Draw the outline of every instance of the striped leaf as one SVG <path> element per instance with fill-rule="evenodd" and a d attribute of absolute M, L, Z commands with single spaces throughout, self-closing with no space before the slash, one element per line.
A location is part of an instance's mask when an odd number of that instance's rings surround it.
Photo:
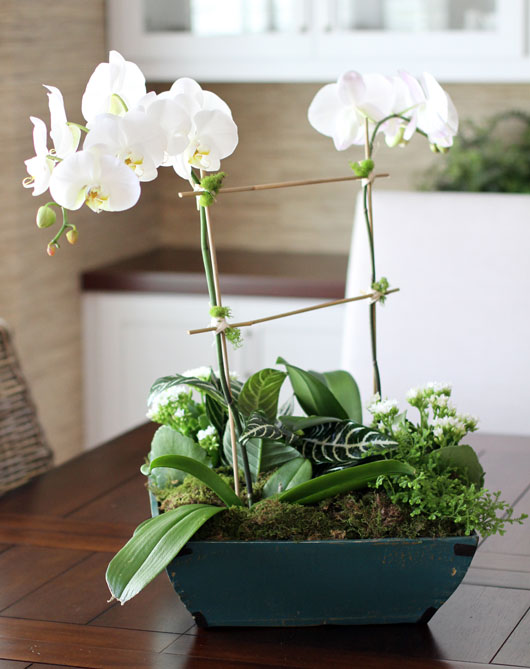
<path fill-rule="evenodd" d="M 384 453 L 395 449 L 398 445 L 396 441 L 373 429 L 362 425 L 352 420 L 345 421 L 332 421 L 315 425 L 305 428 L 299 442 L 296 446 L 302 454 L 316 464 L 336 465 L 353 463 L 367 457 Z"/>
<path fill-rule="evenodd" d="M 151 387 L 148 399 L 148 407 L 152 404 L 158 395 L 168 389 L 181 385 L 186 385 L 196 389 L 210 397 L 225 407 L 226 403 L 222 393 L 212 382 L 194 377 L 187 377 L 177 374 L 174 375 L 162 377 L 158 378 Z"/>
<path fill-rule="evenodd" d="M 246 423 L 244 432 L 241 436 L 241 441 L 245 443 L 252 439 L 269 439 L 275 441 L 283 441 L 289 445 L 298 445 L 300 437 L 280 424 L 272 421 L 260 413 L 254 411 L 250 416 Z"/>
<path fill-rule="evenodd" d="M 275 420 L 278 408 L 278 401 L 280 390 L 286 376 L 284 372 L 269 368 L 265 368 L 252 375 L 246 382 L 243 387 L 239 396 L 239 409 L 244 415 L 248 415 L 255 411 L 262 411 L 269 419 Z"/>

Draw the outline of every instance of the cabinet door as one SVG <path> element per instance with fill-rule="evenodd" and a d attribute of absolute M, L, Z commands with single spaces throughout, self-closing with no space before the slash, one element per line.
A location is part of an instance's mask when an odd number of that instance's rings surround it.
<path fill-rule="evenodd" d="M 90 448 L 144 422 L 149 388 L 156 378 L 207 364 L 217 370 L 216 353 L 211 333 L 189 336 L 187 330 L 207 325 L 208 300 L 199 296 L 171 295 L 89 293 L 83 298 L 84 323 L 85 447 Z M 342 330 L 342 307 L 334 308 L 291 317 L 243 329 L 244 345 L 238 350 L 229 350 L 230 368 L 244 379 L 261 367 L 273 366 L 279 354 L 298 366 L 322 370 L 338 368 Z M 314 304 L 312 300 L 227 296 L 224 302 L 232 307 L 235 321 L 251 319 L 284 312 Z"/>

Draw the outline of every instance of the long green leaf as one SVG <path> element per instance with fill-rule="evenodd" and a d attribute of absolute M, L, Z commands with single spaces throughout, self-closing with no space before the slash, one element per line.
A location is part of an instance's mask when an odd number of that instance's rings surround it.
<path fill-rule="evenodd" d="M 143 524 L 134 535 L 109 563 L 106 574 L 107 583 L 113 596 L 123 604 L 137 594 L 159 574 L 171 561 L 186 543 L 209 518 L 223 510 L 223 508 L 199 504 L 183 506 L 150 519 Z"/>
<path fill-rule="evenodd" d="M 185 456 L 191 458 L 208 466 L 211 466 L 211 459 L 207 454 L 205 450 L 198 445 L 190 438 L 183 435 L 169 426 L 160 426 L 153 437 L 149 457 L 150 461 L 161 456 L 170 455 L 176 455 Z M 152 475 L 152 479 L 155 485 L 161 488 L 176 480 L 182 482 L 186 474 L 186 472 L 177 469 L 159 468 Z M 142 473 L 149 474 L 150 470 L 149 465 L 142 467 Z"/>
<path fill-rule="evenodd" d="M 331 392 L 346 412 L 347 417 L 359 423 L 362 423 L 362 406 L 360 394 L 358 386 L 352 375 L 346 371 L 342 370 L 324 372 L 323 375 L 327 386 Z"/>
<path fill-rule="evenodd" d="M 212 382 L 194 377 L 187 377 L 177 374 L 170 376 L 160 377 L 152 385 L 148 398 L 148 406 L 150 406 L 161 392 L 180 385 L 187 385 L 204 393 L 224 406 L 227 406 L 223 395 Z"/>
<path fill-rule="evenodd" d="M 336 495 L 365 487 L 368 483 L 376 481 L 379 476 L 383 475 L 406 474 L 413 474 L 415 470 L 406 463 L 394 460 L 381 460 L 326 474 L 296 486 L 280 494 L 278 498 L 280 501 L 303 504 L 311 504 Z"/>
<path fill-rule="evenodd" d="M 263 489 L 263 496 L 268 497 L 286 490 L 311 479 L 312 473 L 312 469 L 311 462 L 307 459 L 299 457 L 285 463 L 276 471 L 269 478 Z"/>
<path fill-rule="evenodd" d="M 252 375 L 245 383 L 240 393 L 238 403 L 239 409 L 244 415 L 248 415 L 255 411 L 261 411 L 268 417 L 273 420 L 276 418 L 280 390 L 286 376 L 284 372 L 270 368 L 265 368 Z"/>
<path fill-rule="evenodd" d="M 330 416 L 345 419 L 349 418 L 347 413 L 326 385 L 318 379 L 316 375 L 305 371 L 286 362 L 283 358 L 279 357 L 276 362 L 285 365 L 295 394 L 302 409 L 309 415 L 317 415 Z"/>
<path fill-rule="evenodd" d="M 221 500 L 228 506 L 241 506 L 242 503 L 235 493 L 216 472 L 196 460 L 184 456 L 174 455 L 166 455 L 154 459 L 150 464 L 150 470 L 160 467 L 169 467 L 182 470 L 194 476 L 205 484 L 216 493 Z"/>

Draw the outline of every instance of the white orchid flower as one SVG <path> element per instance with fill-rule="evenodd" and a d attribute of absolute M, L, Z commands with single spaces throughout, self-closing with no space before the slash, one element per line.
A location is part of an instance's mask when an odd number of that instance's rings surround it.
<path fill-rule="evenodd" d="M 54 165 L 54 160 L 48 157 L 50 155 L 47 146 L 47 131 L 46 124 L 41 119 L 34 117 L 29 117 L 34 126 L 33 133 L 33 141 L 36 155 L 25 161 L 27 171 L 30 176 L 23 180 L 23 186 L 27 188 L 33 188 L 33 195 L 36 196 L 40 195 L 48 189 L 50 180 Z"/>
<path fill-rule="evenodd" d="M 228 105 L 218 96 L 210 91 L 203 90 L 199 84 L 193 79 L 184 77 L 176 80 L 168 91 L 162 94 L 174 99 L 178 96 L 183 96 L 188 99 L 191 103 L 189 110 L 191 115 L 201 110 L 218 110 L 232 117 L 231 111 Z"/>
<path fill-rule="evenodd" d="M 181 95 L 174 99 L 166 97 L 158 96 L 146 106 L 146 113 L 153 123 L 156 123 L 164 136 L 164 156 L 161 164 L 165 166 L 171 166 L 175 157 L 184 151 L 189 144 L 189 140 L 188 136 L 191 130 L 192 126 L 191 116 L 187 107 L 187 102 Z"/>
<path fill-rule="evenodd" d="M 198 111 L 192 119 L 192 126 L 188 138 L 188 143 L 184 151 L 174 158 L 173 167 L 177 174 L 188 181 L 191 177 L 191 171 L 192 167 L 208 171 L 216 171 L 220 169 L 220 160 L 232 154 L 236 147 L 238 140 L 237 126 L 229 115 L 220 110 Z"/>
<path fill-rule="evenodd" d="M 68 209 L 74 210 L 78 209 L 85 203 L 90 208 L 97 213 L 103 210 L 110 211 L 122 211 L 135 205 L 140 195 L 140 183 L 134 172 L 115 156 L 84 150 L 73 154 L 63 160 L 55 167 L 50 180 L 50 192 L 55 201 L 60 205 Z"/>
<path fill-rule="evenodd" d="M 450 97 L 442 88 L 431 74 L 425 72 L 421 76 L 419 81 L 407 72 L 400 72 L 401 77 L 408 87 L 413 107 L 409 115 L 411 120 L 405 131 L 404 139 L 408 140 L 414 133 L 418 129 L 426 133 L 428 139 L 433 145 L 445 148 L 450 147 L 458 130 L 458 114 Z"/>
<path fill-rule="evenodd" d="M 64 158 L 77 150 L 80 141 L 81 129 L 75 125 L 69 125 L 66 116 L 63 97 L 59 89 L 55 87 L 45 85 L 44 87 L 49 91 L 48 93 L 51 127 L 50 135 L 53 141 L 56 155 L 61 158 Z"/>
<path fill-rule="evenodd" d="M 128 110 L 132 110 L 146 94 L 145 78 L 139 67 L 135 64 L 125 60 L 117 51 L 110 51 L 108 63 L 102 63 L 98 65 L 89 80 L 82 99 L 82 113 L 89 125 L 97 115 L 104 113 L 110 113 L 122 115 Z"/>
<path fill-rule="evenodd" d="M 310 123 L 315 129 L 323 134 L 332 138 L 337 150 L 344 150 L 354 144 L 363 144 L 365 140 L 365 121 L 367 117 L 372 124 L 382 120 L 391 113 L 394 105 L 395 90 L 391 79 L 379 74 L 370 74 L 362 75 L 357 72 L 351 71 L 343 74 L 336 83 L 327 85 L 318 91 L 310 105 L 308 112 L 308 118 Z"/>
<path fill-rule="evenodd" d="M 97 151 L 113 155 L 126 164 L 136 175 L 140 181 L 151 181 L 157 177 L 157 167 L 163 163 L 166 143 L 165 137 L 159 125 L 142 110 L 128 112 L 123 116 L 117 116 L 110 114 L 104 114 L 99 116 L 93 121 L 91 129 L 84 143 L 84 149 Z"/>

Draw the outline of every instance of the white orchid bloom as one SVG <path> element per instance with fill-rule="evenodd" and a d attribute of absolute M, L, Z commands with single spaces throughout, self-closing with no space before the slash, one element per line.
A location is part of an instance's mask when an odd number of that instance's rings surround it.
<path fill-rule="evenodd" d="M 210 91 L 203 90 L 199 84 L 193 79 L 184 77 L 176 80 L 168 91 L 162 94 L 174 99 L 178 96 L 183 96 L 191 102 L 190 115 L 202 110 L 212 111 L 217 110 L 222 112 L 232 117 L 231 111 L 228 105 L 218 96 Z"/>
<path fill-rule="evenodd" d="M 135 64 L 125 60 L 117 51 L 110 51 L 108 63 L 102 63 L 98 65 L 89 80 L 82 99 L 82 113 L 89 125 L 97 115 L 104 113 L 110 113 L 122 115 L 128 110 L 132 110 L 146 94 L 145 78 L 139 67 Z"/>
<path fill-rule="evenodd" d="M 103 210 L 110 211 L 122 211 L 135 205 L 140 195 L 140 183 L 134 172 L 115 156 L 84 150 L 73 154 L 62 161 L 55 167 L 50 182 L 50 192 L 55 201 L 60 205 L 68 209 L 74 210 L 79 209 L 85 202 L 89 208 L 98 213 Z"/>
<path fill-rule="evenodd" d="M 185 100 L 182 95 L 174 99 L 166 97 L 158 96 L 146 106 L 146 113 L 153 123 L 157 124 L 164 136 L 164 157 L 161 164 L 165 166 L 171 166 L 175 157 L 184 151 L 189 144 L 189 140 L 188 136 L 191 130 L 192 124 L 191 117 Z"/>
<path fill-rule="evenodd" d="M 188 143 L 184 151 L 175 157 L 173 164 L 174 169 L 178 175 L 187 180 L 191 179 L 191 171 L 192 167 L 208 171 L 218 171 L 220 167 L 220 160 L 232 154 L 236 147 L 238 140 L 237 126 L 229 115 L 220 110 L 198 111 L 192 119 L 192 126 L 188 138 Z"/>
<path fill-rule="evenodd" d="M 421 76 L 419 81 L 407 72 L 400 72 L 401 77 L 408 87 L 413 107 L 409 115 L 411 120 L 405 131 L 404 139 L 408 141 L 417 129 L 425 132 L 431 144 L 444 148 L 450 147 L 458 130 L 458 114 L 450 97 L 442 88 L 431 74 L 425 72 Z"/>
<path fill-rule="evenodd" d="M 353 71 L 342 74 L 337 83 L 327 85 L 318 91 L 310 105 L 308 112 L 308 118 L 310 123 L 315 129 L 323 134 L 332 138 L 337 150 L 344 150 L 354 144 L 363 144 L 365 140 L 365 121 L 367 117 L 372 124 L 380 121 L 391 113 L 394 105 L 395 90 L 391 79 L 379 74 L 370 74 L 362 75 Z"/>
<path fill-rule="evenodd" d="M 41 119 L 34 117 L 29 117 L 33 125 L 33 141 L 36 155 L 25 161 L 27 171 L 30 176 L 23 180 L 23 186 L 27 188 L 33 188 L 33 195 L 36 196 L 40 195 L 48 189 L 51 176 L 54 166 L 54 160 L 48 157 L 50 155 L 47 146 L 47 128 L 45 123 Z"/>
<path fill-rule="evenodd" d="M 80 141 L 81 129 L 74 125 L 69 125 L 66 116 L 63 97 L 60 91 L 56 87 L 44 85 L 48 92 L 51 127 L 50 135 L 53 141 L 56 155 L 61 158 L 64 158 L 77 150 Z"/>
<path fill-rule="evenodd" d="M 127 112 L 124 116 L 117 116 L 110 114 L 99 115 L 93 122 L 91 129 L 84 143 L 84 149 L 97 151 L 113 155 L 126 164 L 136 175 L 140 181 L 151 181 L 157 177 L 157 167 L 163 163 L 166 143 L 164 134 L 158 124 L 142 110 Z"/>

